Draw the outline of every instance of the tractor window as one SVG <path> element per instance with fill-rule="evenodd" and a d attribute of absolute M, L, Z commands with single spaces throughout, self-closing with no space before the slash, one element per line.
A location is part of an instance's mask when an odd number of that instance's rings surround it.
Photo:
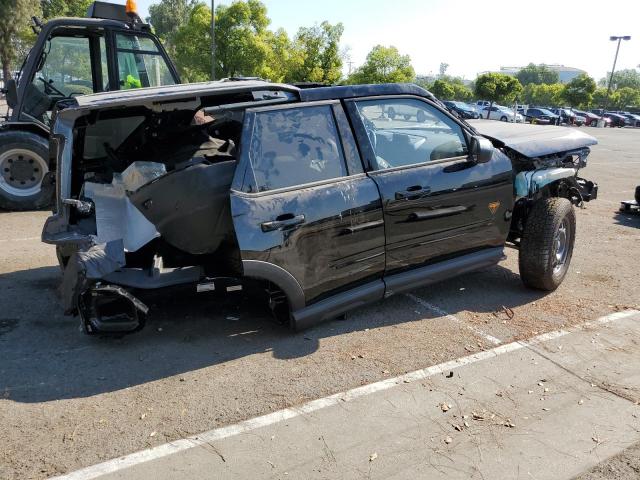
<path fill-rule="evenodd" d="M 90 42 L 89 38 L 85 37 L 65 36 L 54 36 L 45 44 L 39 67 L 36 72 L 25 96 L 24 112 L 48 124 L 48 114 L 57 101 L 74 96 L 90 94 L 95 91 L 92 72 Z"/>
<path fill-rule="evenodd" d="M 176 84 L 164 57 L 153 40 L 147 37 L 138 35 L 118 34 L 116 43 L 120 89 L 126 89 Z"/>

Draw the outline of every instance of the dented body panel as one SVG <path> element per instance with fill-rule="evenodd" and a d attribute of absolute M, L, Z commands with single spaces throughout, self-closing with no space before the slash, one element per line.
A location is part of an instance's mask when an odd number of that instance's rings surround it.
<path fill-rule="evenodd" d="M 261 281 L 271 311 L 294 328 L 302 328 L 389 295 L 493 264 L 502 258 L 505 241 L 517 242 L 530 205 L 541 195 L 564 195 L 576 202 L 594 198 L 598 187 L 577 177 L 577 172 L 585 163 L 592 137 L 563 130 L 528 130 L 528 126 L 486 121 L 470 125 L 450 115 L 431 94 L 414 85 L 391 84 L 303 89 L 259 81 L 241 81 L 183 85 L 80 97 L 57 113 L 53 136 L 57 159 L 57 212 L 46 221 L 41 239 L 56 246 L 64 270 L 63 289 L 66 312 L 79 313 L 87 333 L 126 333 L 141 329 L 146 319 L 145 292 L 182 285 L 198 291 L 240 291 L 244 281 Z M 418 102 L 423 114 L 404 113 L 400 121 L 415 122 L 413 130 L 405 130 L 381 108 L 369 125 L 359 114 L 355 104 L 364 97 Z M 426 160 L 381 168 L 371 127 L 381 130 L 377 141 L 400 145 L 410 155 L 426 155 Z M 460 140 L 460 154 L 439 157 L 453 138 Z M 493 141 L 481 140 L 492 151 L 480 151 L 480 133 Z M 447 136 L 446 127 L 458 129 L 457 137 Z M 439 120 L 430 124 L 425 113 L 432 112 Z"/>

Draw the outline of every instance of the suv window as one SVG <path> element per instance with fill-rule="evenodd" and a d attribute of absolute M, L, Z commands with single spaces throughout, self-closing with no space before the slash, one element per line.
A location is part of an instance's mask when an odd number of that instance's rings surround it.
<path fill-rule="evenodd" d="M 118 74 L 120 89 L 125 89 L 171 85 L 175 83 L 174 79 L 157 45 L 151 38 L 139 35 L 127 34 L 117 34 L 116 39 Z"/>
<path fill-rule="evenodd" d="M 465 156 L 468 152 L 466 141 L 462 128 L 452 119 L 429 104 L 416 99 L 382 99 L 355 102 L 362 119 L 376 157 L 378 169 L 394 168 L 436 160 Z"/>
<path fill-rule="evenodd" d="M 329 105 L 282 109 L 258 112 L 256 116 L 251 140 L 249 156 L 254 173 L 257 191 L 265 191 L 342 177 L 347 175 L 342 148 L 332 110 Z"/>

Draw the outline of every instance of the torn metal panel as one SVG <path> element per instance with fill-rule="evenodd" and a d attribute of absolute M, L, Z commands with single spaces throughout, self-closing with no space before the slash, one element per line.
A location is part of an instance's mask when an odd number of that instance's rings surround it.
<path fill-rule="evenodd" d="M 143 328 L 146 322 L 146 316 L 149 308 L 141 301 L 121 286 L 96 284 L 82 293 L 78 300 L 78 309 L 81 317 L 82 325 L 86 333 L 103 335 L 114 334 L 118 335 L 135 332 Z"/>
<path fill-rule="evenodd" d="M 125 268 L 111 273 L 102 278 L 106 281 L 129 287 L 141 289 L 153 289 L 198 282 L 203 276 L 203 269 L 199 266 L 191 266 L 187 267 L 151 269 L 131 268 Z"/>
<path fill-rule="evenodd" d="M 110 184 L 102 184 L 90 182 L 84 182 L 84 196 L 93 200 L 95 206 L 96 228 L 96 243 L 104 243 L 116 240 L 122 239 L 125 251 L 134 252 L 158 236 L 159 233 L 151 222 L 149 222 L 131 202 L 126 194 L 124 184 L 117 182 Z"/>
<path fill-rule="evenodd" d="M 125 265 L 125 257 L 122 239 L 94 245 L 88 244 L 76 250 L 71 256 L 64 271 L 62 286 L 62 295 L 65 312 L 71 312 L 76 309 L 78 297 L 88 286 L 94 280 L 100 279 L 121 268 Z"/>
<path fill-rule="evenodd" d="M 203 163 L 189 166 L 183 169 L 172 172 L 144 186 L 129 196 L 130 200 L 157 229 L 165 241 L 177 248 L 192 254 L 203 254 L 215 252 L 224 239 L 234 235 L 229 204 L 229 190 L 236 167 L 236 160 L 211 164 Z"/>
<path fill-rule="evenodd" d="M 529 157 L 537 157 L 565 152 L 597 144 L 597 139 L 577 129 L 568 127 L 517 124 L 505 122 L 481 120 L 472 120 L 468 122 L 484 136 L 501 143 L 520 154 Z"/>
<path fill-rule="evenodd" d="M 561 179 L 575 176 L 577 171 L 575 168 L 551 168 L 547 169 L 535 170 L 521 172 L 516 175 L 514 184 L 516 192 L 516 198 L 528 197 L 545 186 L 556 181 Z"/>

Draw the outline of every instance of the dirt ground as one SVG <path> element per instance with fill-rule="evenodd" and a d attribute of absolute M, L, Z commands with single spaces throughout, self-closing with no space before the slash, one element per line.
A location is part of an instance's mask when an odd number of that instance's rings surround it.
<path fill-rule="evenodd" d="M 582 176 L 600 183 L 600 198 L 577 212 L 577 241 L 570 272 L 562 286 L 551 295 L 525 289 L 517 274 L 517 251 L 507 250 L 507 259 L 498 266 L 382 301 L 354 312 L 346 320 L 330 322 L 301 333 L 292 333 L 271 321 L 266 311 L 242 295 L 222 300 L 209 294 L 159 299 L 152 307 L 149 322 L 143 332 L 120 339 L 94 339 L 79 333 L 77 319 L 63 316 L 57 292 L 60 277 L 53 247 L 40 243 L 39 234 L 48 212 L 0 213 L 0 479 L 43 478 L 231 423 L 492 347 L 487 335 L 507 342 L 582 322 L 625 308 L 640 308 L 640 290 L 637 286 L 640 245 L 640 216 L 618 213 L 619 201 L 632 198 L 635 186 L 640 184 L 640 130 L 630 129 L 583 129 L 598 138 Z"/>
<path fill-rule="evenodd" d="M 628 480 L 640 478 L 640 444 L 636 444 L 626 450 L 622 453 L 609 459 L 574 479 L 575 480 Z"/>

